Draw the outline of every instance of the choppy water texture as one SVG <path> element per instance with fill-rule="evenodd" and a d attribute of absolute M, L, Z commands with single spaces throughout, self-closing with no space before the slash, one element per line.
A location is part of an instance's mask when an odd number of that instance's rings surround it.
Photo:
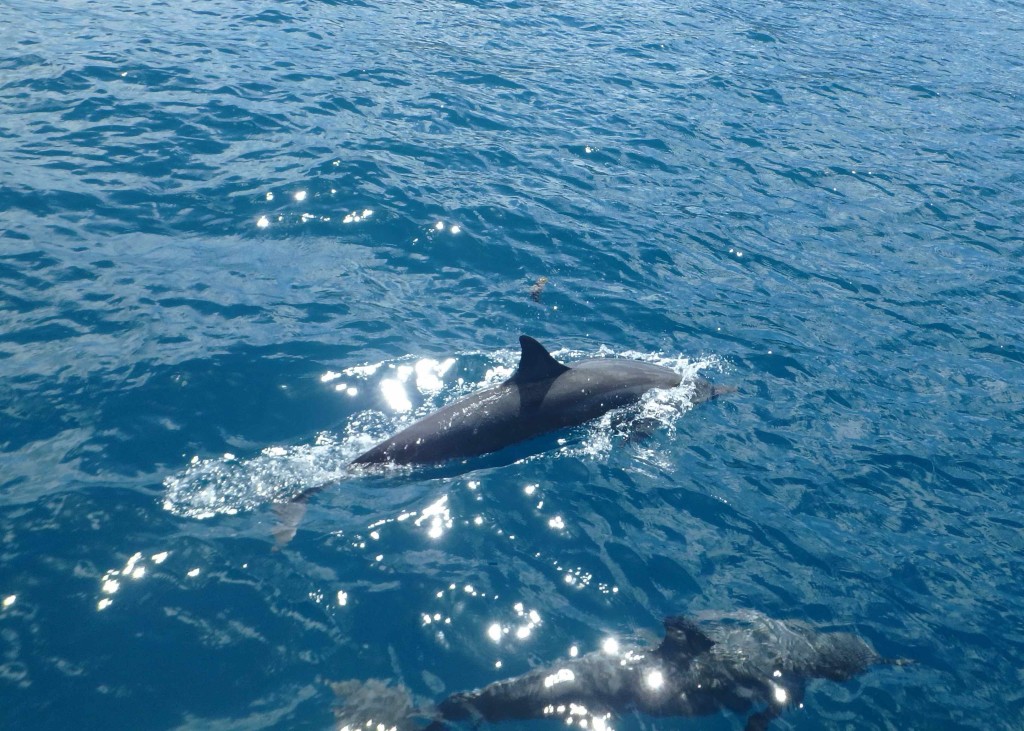
<path fill-rule="evenodd" d="M 663 615 L 747 609 L 861 633 L 885 655 L 916 658 L 917 666 L 879 669 L 845 685 L 818 685 L 778 728 L 1020 728 L 1024 723 L 1024 565 L 1022 341 L 1024 184 L 1024 7 L 1018 2 L 879 3 L 445 2 L 118 3 L 5 0 L 0 11 L 0 720 L 2 728 L 324 728 L 331 724 L 332 682 L 386 677 L 435 699 L 619 637 L 656 631 Z M 316 495 L 294 541 L 273 552 L 271 498 L 343 472 L 346 458 L 415 415 L 495 379 L 513 364 L 522 331 L 573 357 L 627 353 L 695 368 L 739 392 L 689 410 L 685 396 L 663 402 L 647 435 L 608 421 L 570 432 L 541 456 L 518 452 L 462 473 L 452 469 L 351 479 Z M 658 728 L 737 729 L 738 717 L 658 721 Z M 651 720 L 627 716 L 616 729 L 648 728 Z"/>

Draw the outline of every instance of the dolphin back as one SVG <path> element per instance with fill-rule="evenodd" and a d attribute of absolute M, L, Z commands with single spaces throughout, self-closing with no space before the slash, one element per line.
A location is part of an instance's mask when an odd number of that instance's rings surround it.
<path fill-rule="evenodd" d="M 671 389 L 681 384 L 681 375 L 672 369 L 636 360 L 613 358 L 590 359 L 575 363 L 570 367 L 559 362 L 535 339 L 523 334 L 520 338 L 521 354 L 519 366 L 508 380 L 450 404 L 416 422 L 353 460 L 353 464 L 393 463 L 398 464 L 428 464 L 459 458 L 469 458 L 495 452 L 505 447 L 558 429 L 580 425 L 614 409 L 634 404 L 652 389 Z M 700 403 L 727 391 L 701 379 L 695 379 L 693 402 Z"/>

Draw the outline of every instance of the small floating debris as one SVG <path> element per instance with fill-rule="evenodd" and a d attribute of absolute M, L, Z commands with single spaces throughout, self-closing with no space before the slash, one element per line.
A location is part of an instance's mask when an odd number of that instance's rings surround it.
<path fill-rule="evenodd" d="M 539 302 L 544 289 L 549 279 L 545 276 L 540 276 L 530 289 L 530 298 L 536 302 Z"/>

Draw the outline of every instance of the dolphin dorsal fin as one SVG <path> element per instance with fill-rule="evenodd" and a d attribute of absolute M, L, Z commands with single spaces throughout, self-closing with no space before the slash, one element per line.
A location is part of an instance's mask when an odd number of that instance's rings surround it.
<path fill-rule="evenodd" d="M 506 383 L 522 384 L 556 378 L 570 368 L 556 361 L 539 342 L 529 336 L 520 335 L 521 356 L 518 368 Z"/>
<path fill-rule="evenodd" d="M 684 616 L 667 617 L 663 622 L 665 629 L 665 637 L 658 649 L 658 653 L 682 654 L 688 656 L 694 656 L 707 651 L 715 644 L 697 625 L 693 620 Z"/>

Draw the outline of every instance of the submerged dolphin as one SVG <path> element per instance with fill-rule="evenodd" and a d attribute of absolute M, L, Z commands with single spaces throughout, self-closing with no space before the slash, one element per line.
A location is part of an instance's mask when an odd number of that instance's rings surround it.
<path fill-rule="evenodd" d="M 527 439 L 559 429 L 584 423 L 613 409 L 635 403 L 649 390 L 674 388 L 681 383 L 681 376 L 671 369 L 633 360 L 608 358 L 590 359 L 567 366 L 554 359 L 543 346 L 531 337 L 523 335 L 520 340 L 522 350 L 518 368 L 507 381 L 459 400 L 427 416 L 356 458 L 352 464 L 392 463 L 401 464 L 425 464 L 486 454 Z M 726 391 L 700 379 L 695 379 L 694 403 L 705 401 Z"/>
<path fill-rule="evenodd" d="M 681 616 L 664 620 L 665 637 L 658 647 L 594 652 L 575 659 L 569 659 L 472 691 L 453 694 L 433 708 L 416 707 L 409 692 L 402 686 L 392 687 L 378 681 L 350 681 L 334 684 L 341 706 L 335 710 L 341 726 L 353 729 L 369 720 L 405 731 L 417 728 L 417 719 L 424 719 L 434 731 L 458 721 L 491 722 L 559 717 L 567 721 L 591 717 L 602 728 L 606 716 L 635 710 L 651 716 L 699 716 L 727 710 L 742 714 L 755 710 L 746 722 L 746 731 L 761 731 L 787 707 L 801 705 L 807 683 L 814 678 L 847 681 L 879 663 L 906 665 L 909 661 L 884 659 L 859 637 L 848 633 L 822 633 L 801 622 L 776 620 L 754 611 L 710 615 L 700 622 Z"/>

